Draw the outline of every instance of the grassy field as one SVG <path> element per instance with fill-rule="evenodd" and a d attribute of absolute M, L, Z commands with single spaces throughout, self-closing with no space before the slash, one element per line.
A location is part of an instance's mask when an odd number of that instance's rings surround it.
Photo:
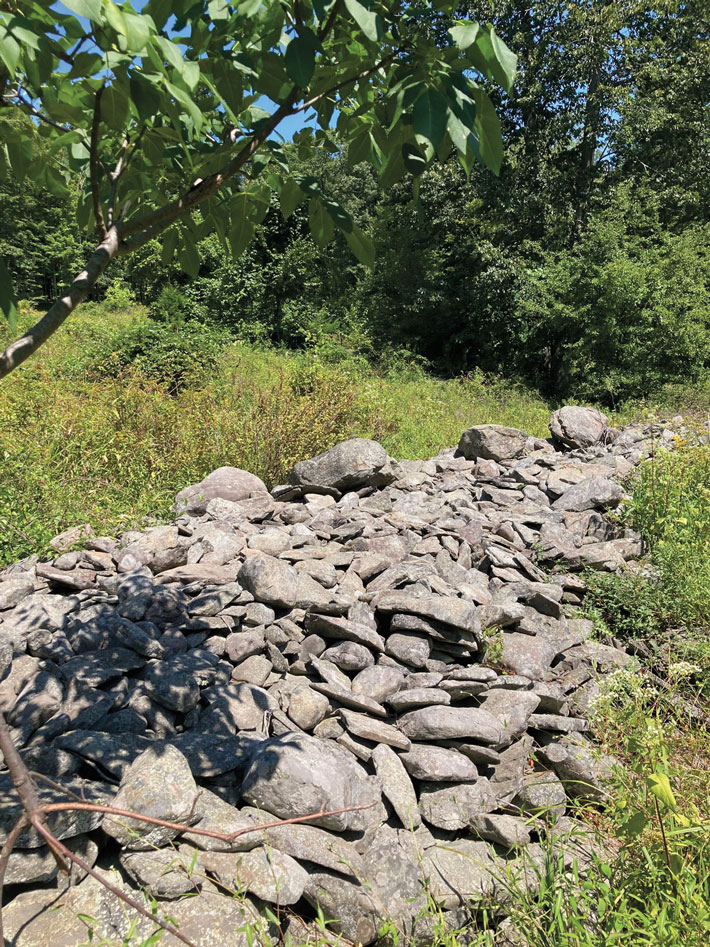
<path fill-rule="evenodd" d="M 459 380 L 436 380 L 404 361 L 375 370 L 353 357 L 335 363 L 322 351 L 298 354 L 256 349 L 209 332 L 154 326 L 141 311 L 86 307 L 36 358 L 0 385 L 0 565 L 43 549 L 55 533 L 78 522 L 90 521 L 97 532 L 107 532 L 168 515 L 175 491 L 225 463 L 250 469 L 271 484 L 282 482 L 292 464 L 352 435 L 376 437 L 396 457 L 426 457 L 456 443 L 462 430 L 474 423 L 500 422 L 544 437 L 551 407 L 536 394 L 510 383 L 474 376 Z M 601 747 L 622 762 L 606 808 L 579 812 L 608 852 L 580 879 L 550 852 L 537 898 L 512 890 L 512 919 L 531 947 L 698 947 L 710 943 L 710 738 L 706 721 L 710 681 L 710 448 L 681 447 L 676 453 L 659 455 L 636 475 L 626 521 L 643 532 L 652 553 L 648 576 L 591 577 L 586 612 L 597 622 L 597 634 L 643 644 L 642 670 L 615 676 L 595 709 L 594 729 Z M 668 392 L 659 405 L 622 405 L 611 419 L 620 424 L 638 417 L 708 410 L 707 392 Z M 482 925 L 480 932 L 440 933 L 440 947 L 456 947 L 464 941 L 491 946 L 493 934 Z"/>

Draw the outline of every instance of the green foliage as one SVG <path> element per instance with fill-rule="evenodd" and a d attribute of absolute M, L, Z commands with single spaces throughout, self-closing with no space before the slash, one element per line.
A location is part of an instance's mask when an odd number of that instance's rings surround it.
<path fill-rule="evenodd" d="M 167 284 L 162 289 L 159 296 L 149 307 L 150 316 L 154 321 L 164 323 L 172 327 L 181 326 L 194 310 L 195 306 L 180 288 L 172 284 Z"/>
<path fill-rule="evenodd" d="M 706 446 L 682 446 L 676 451 L 660 451 L 652 461 L 642 467 L 634 491 L 630 516 L 632 522 L 647 538 L 660 574 L 659 583 L 672 608 L 673 621 L 688 627 L 710 627 L 710 449 Z"/>
<path fill-rule="evenodd" d="M 170 394 L 174 395 L 189 386 L 194 387 L 208 376 L 227 340 L 225 333 L 190 322 L 179 325 L 139 321 L 87 351 L 82 369 L 91 379 L 122 378 L 131 369 L 141 377 L 165 386 Z"/>
<path fill-rule="evenodd" d="M 170 228 L 160 255 L 165 265 L 175 257 L 187 276 L 197 277 L 201 264 L 198 244 L 212 231 L 236 259 L 244 252 L 277 195 L 286 218 L 295 206 L 295 186 L 308 198 L 310 232 L 320 248 L 330 243 L 338 229 L 358 261 L 372 266 L 375 252 L 370 238 L 316 178 L 296 176 L 291 159 L 335 148 L 330 137 L 331 119 L 344 146 L 354 141 L 371 143 L 360 152 L 388 188 L 406 175 L 401 149 L 424 141 L 426 165 L 455 153 L 466 168 L 476 159 L 497 173 L 503 156 L 500 125 L 488 95 L 472 73 L 494 77 L 509 89 L 515 73 L 515 57 L 490 27 L 461 42 L 439 40 L 428 27 L 433 14 L 451 21 L 458 4 L 431 0 L 402 12 L 400 3 L 381 0 L 372 8 L 353 0 L 306 5 L 267 0 L 255 4 L 205 3 L 150 4 L 137 12 L 128 1 L 119 6 L 109 0 L 77 0 L 69 9 L 39 0 L 27 0 L 20 16 L 12 7 L 0 10 L 0 94 L 5 104 L 34 119 L 22 124 L 0 117 L 1 169 L 64 201 L 78 187 L 77 216 L 82 228 L 110 237 L 103 245 L 102 270 L 118 252 L 128 253 Z M 319 126 L 296 133 L 297 151 L 285 150 L 273 134 L 285 119 L 310 110 Z M 275 102 L 271 114 L 255 103 Z"/>

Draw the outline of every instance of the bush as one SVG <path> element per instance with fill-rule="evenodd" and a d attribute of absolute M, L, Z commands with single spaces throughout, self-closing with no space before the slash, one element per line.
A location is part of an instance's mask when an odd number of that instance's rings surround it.
<path fill-rule="evenodd" d="M 149 306 L 150 317 L 157 322 L 163 323 L 173 328 L 183 325 L 195 308 L 186 295 L 176 286 L 169 284 L 163 287 L 157 300 Z"/>
<path fill-rule="evenodd" d="M 109 286 L 105 294 L 103 302 L 103 307 L 110 312 L 117 312 L 124 311 L 131 308 L 135 301 L 131 288 L 122 279 L 115 279 Z"/>
<path fill-rule="evenodd" d="M 179 327 L 165 324 L 139 321 L 99 344 L 87 357 L 85 367 L 91 378 L 120 377 L 131 369 L 147 379 L 165 386 L 173 396 L 186 388 L 203 382 L 230 337 L 224 332 L 189 321 Z"/>

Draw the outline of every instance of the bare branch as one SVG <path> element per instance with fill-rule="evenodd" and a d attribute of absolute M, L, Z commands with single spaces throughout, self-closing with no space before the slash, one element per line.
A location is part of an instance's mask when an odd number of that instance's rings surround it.
<path fill-rule="evenodd" d="M 64 133 L 71 130 L 68 126 L 57 123 L 38 110 L 30 100 L 25 99 L 22 95 L 22 89 L 18 88 L 16 95 L 18 102 L 15 104 L 28 114 Z M 88 145 L 84 142 L 81 143 L 89 150 Z"/>
<path fill-rule="evenodd" d="M 105 86 L 101 84 L 95 95 L 90 144 L 90 180 L 92 196 L 94 215 L 101 239 L 106 237 L 107 231 L 100 200 L 98 176 L 98 150 L 101 113 L 101 100 Z"/>

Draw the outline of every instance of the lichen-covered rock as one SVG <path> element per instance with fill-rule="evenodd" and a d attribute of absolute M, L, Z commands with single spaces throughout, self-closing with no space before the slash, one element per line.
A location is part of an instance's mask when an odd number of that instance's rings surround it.
<path fill-rule="evenodd" d="M 114 808 L 129 810 L 154 818 L 171 822 L 192 824 L 200 818 L 194 814 L 198 789 L 184 755 L 169 744 L 156 744 L 140 754 L 124 775 L 113 803 Z M 102 830 L 130 850 L 148 850 L 163 846 L 178 835 L 176 830 L 125 817 L 105 816 Z"/>

